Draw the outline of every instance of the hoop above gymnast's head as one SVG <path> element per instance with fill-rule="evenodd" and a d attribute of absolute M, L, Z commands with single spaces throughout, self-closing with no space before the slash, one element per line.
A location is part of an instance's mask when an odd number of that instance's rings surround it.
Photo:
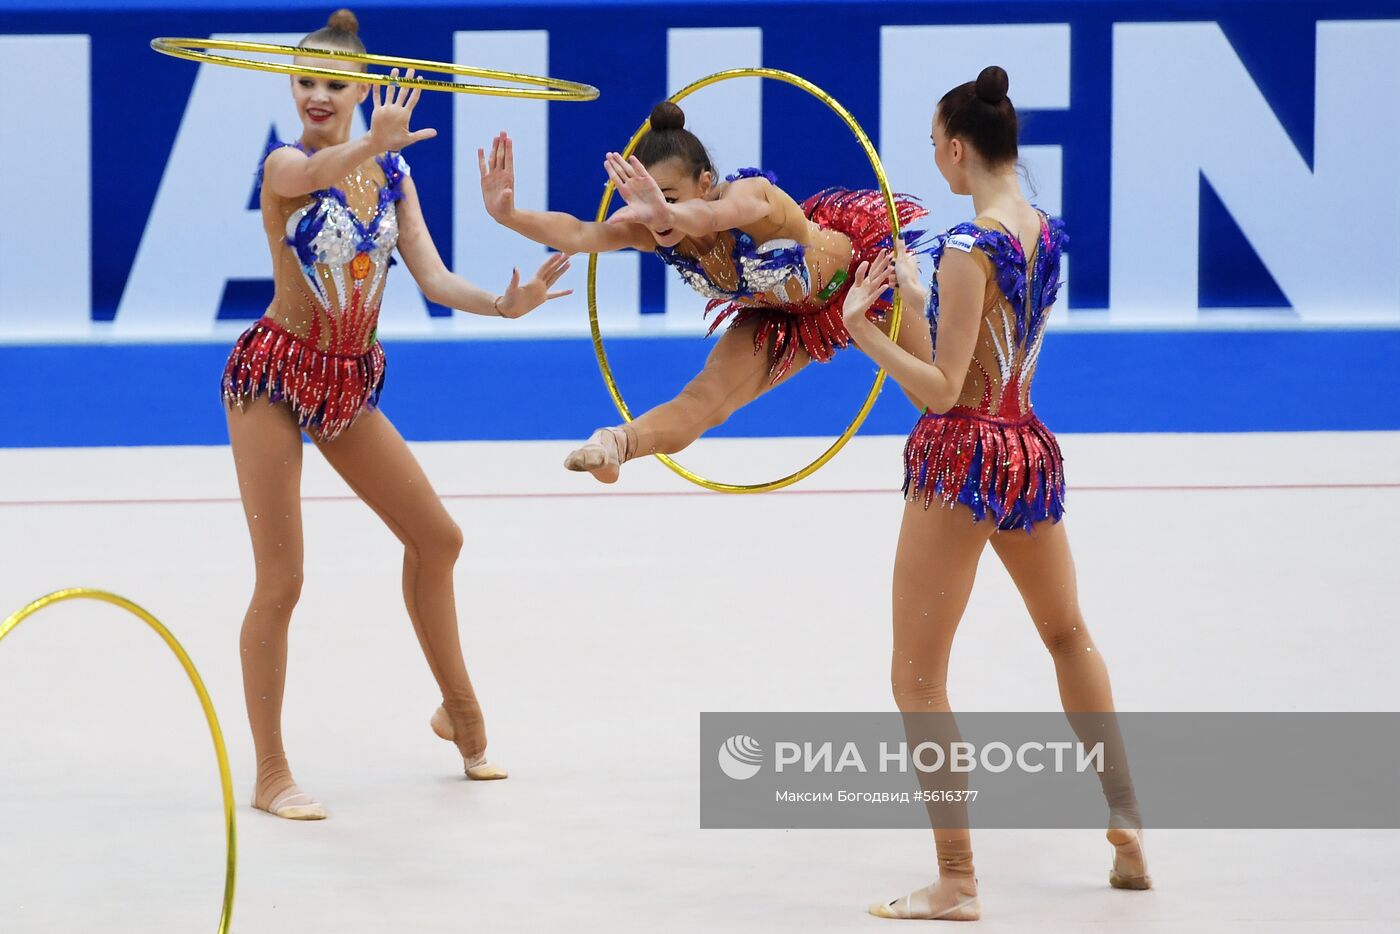
<path fill-rule="evenodd" d="M 305 53 L 293 56 L 292 64 L 326 70 L 326 74 L 294 74 L 289 77 L 292 95 L 304 125 L 303 142 L 316 149 L 346 141 L 355 112 L 370 94 L 371 84 L 351 78 L 367 73 L 367 64 L 360 59 L 340 57 L 348 53 L 353 56 L 366 56 L 366 48 L 359 35 L 359 21 L 351 10 L 342 8 L 332 13 L 324 26 L 309 33 L 298 43 L 297 48 Z M 403 103 L 410 112 L 420 91 L 403 92 Z M 398 103 L 399 93 L 394 90 L 386 99 L 391 103 Z M 374 102 L 377 119 L 380 100 Z M 415 72 L 408 70 L 405 77 L 411 77 Z"/>
<path fill-rule="evenodd" d="M 227 39 L 158 37 L 150 41 L 152 49 L 162 54 L 203 63 L 271 73 L 336 78 L 335 72 L 358 71 L 365 83 L 501 97 L 562 101 L 590 101 L 600 96 L 596 87 L 576 82 L 462 64 L 367 53 L 358 35 L 358 20 L 350 10 L 341 9 L 332 14 L 326 26 L 307 35 L 297 46 Z M 273 56 L 273 61 L 227 55 L 218 52 L 239 52 Z M 422 77 L 422 72 L 446 74 L 451 80 Z M 392 70 L 388 73 L 367 71 L 368 64 Z M 486 78 L 491 84 L 463 81 L 456 78 Z"/>
<path fill-rule="evenodd" d="M 364 55 L 367 50 L 359 35 L 359 22 L 355 14 L 349 9 L 341 8 L 330 15 L 325 26 L 308 34 L 298 44 L 298 48 L 311 49 L 332 49 Z M 328 67 L 340 67 L 350 70 L 364 71 L 366 67 L 363 63 L 345 63 Z"/>

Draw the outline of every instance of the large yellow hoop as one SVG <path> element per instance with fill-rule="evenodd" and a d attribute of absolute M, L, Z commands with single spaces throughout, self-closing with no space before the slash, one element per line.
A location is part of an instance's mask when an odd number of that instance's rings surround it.
<path fill-rule="evenodd" d="M 899 219 L 894 196 L 876 150 L 855 118 L 828 93 L 800 76 L 773 68 L 738 68 L 715 73 L 686 86 L 671 97 L 671 101 L 678 102 L 698 90 L 721 81 L 743 77 L 767 78 L 782 81 L 804 90 L 821 101 L 837 114 L 852 132 L 867 156 L 878 181 L 890 218 L 893 242 L 900 237 Z M 815 460 L 793 473 L 775 480 L 752 484 L 735 484 L 711 480 L 693 472 L 665 454 L 654 455 L 671 470 L 693 483 L 710 490 L 731 493 L 754 493 L 776 490 L 793 484 L 809 476 L 834 457 L 854 435 L 870 412 L 881 391 L 887 373 L 880 368 L 859 411 L 839 437 Z M 596 279 L 598 257 L 596 253 L 589 256 L 587 284 L 588 312 L 594 347 L 607 388 L 620 414 L 630 423 L 633 417 L 618 387 L 603 345 L 597 310 Z M 608 181 L 597 214 L 597 222 L 604 222 L 615 190 L 613 183 Z M 649 122 L 644 122 L 621 153 L 624 159 L 630 156 L 649 129 Z M 890 314 L 891 334 L 898 334 L 902 304 L 896 290 Z"/>
<path fill-rule="evenodd" d="M 355 81 L 481 95 L 564 101 L 589 101 L 599 97 L 598 88 L 582 83 L 458 64 L 329 49 L 310 49 L 282 45 L 235 40 L 159 37 L 151 40 L 151 49 L 166 55 L 194 61 L 280 74 L 346 78 L 346 72 L 322 67 L 298 66 L 293 62 L 280 63 L 213 54 L 210 50 L 251 52 L 296 57 L 310 57 L 397 68 L 511 82 L 525 87 L 506 87 L 402 76 L 365 72 L 355 77 Z"/>
<path fill-rule="evenodd" d="M 72 599 L 90 599 L 108 603 L 123 608 L 143 621 L 157 633 L 176 656 L 194 687 L 207 721 L 216 751 L 223 799 L 226 836 L 226 868 L 224 893 L 218 933 L 227 934 L 231 921 L 236 875 L 236 844 L 235 811 L 231 775 L 226 748 L 213 706 L 202 680 L 189 657 L 173 635 L 146 610 L 124 598 L 106 591 L 86 588 L 71 588 L 51 593 L 32 602 L 0 623 L 0 641 L 28 617 L 50 605 Z"/>

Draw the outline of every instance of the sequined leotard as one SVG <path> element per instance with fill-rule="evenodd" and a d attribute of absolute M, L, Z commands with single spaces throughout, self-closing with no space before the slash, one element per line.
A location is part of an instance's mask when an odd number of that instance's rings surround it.
<path fill-rule="evenodd" d="M 850 339 L 841 317 L 842 305 L 854 268 L 891 246 L 891 225 L 883 197 L 880 191 L 831 188 L 812 196 L 800 205 L 804 217 L 818 228 L 808 245 L 786 237 L 759 241 L 743 230 L 720 231 L 709 261 L 675 247 L 656 247 L 657 256 L 676 269 L 686 283 L 710 300 L 707 313 L 723 306 L 711 323 L 710 334 L 728 319 L 734 327 L 756 318 L 755 349 L 760 351 L 772 336 L 770 382 L 777 382 L 789 369 L 799 348 L 819 362 L 829 361 L 837 349 L 847 346 Z M 903 241 L 914 251 L 922 231 L 904 230 L 904 226 L 926 215 L 926 210 L 909 196 L 897 196 L 896 203 Z M 763 177 L 776 183 L 774 174 L 747 167 L 726 178 L 730 183 L 740 178 Z M 868 312 L 872 318 L 880 319 L 890 304 L 884 297 Z"/>
<path fill-rule="evenodd" d="M 264 186 L 259 199 L 274 268 L 275 295 L 265 315 L 239 338 L 227 363 L 222 386 L 226 404 L 241 406 L 263 394 L 271 402 L 289 402 L 302 428 L 328 441 L 347 428 L 362 410 L 377 403 L 385 372 L 384 355 L 375 335 L 386 275 L 398 237 L 397 207 L 409 168 L 398 153 L 387 153 L 361 165 L 338 186 L 320 190 L 298 199 L 283 199 Z"/>
<path fill-rule="evenodd" d="M 965 503 L 979 522 L 991 513 L 1001 529 L 1023 528 L 1029 531 L 1042 520 L 1058 521 L 1063 514 L 1064 484 L 1062 455 L 1056 439 L 1032 411 L 1030 389 L 1045 332 L 1045 322 L 1060 288 L 1060 261 L 1067 238 L 1060 220 L 1041 213 L 1041 228 L 1029 261 L 1021 245 L 1006 229 L 967 221 L 937 238 L 932 252 L 935 268 L 949 248 L 973 255 L 988 278 L 978 339 L 959 400 L 944 414 L 924 412 L 909 437 L 904 454 L 906 498 L 922 495 L 926 506 L 936 497 L 946 506 Z M 929 316 L 936 344 L 939 305 L 936 277 L 930 295 Z"/>

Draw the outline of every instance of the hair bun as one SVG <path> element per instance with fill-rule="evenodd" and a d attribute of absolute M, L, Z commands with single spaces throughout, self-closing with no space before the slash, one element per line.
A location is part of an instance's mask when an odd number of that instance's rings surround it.
<path fill-rule="evenodd" d="M 652 110 L 649 119 L 650 128 L 654 131 L 669 130 L 678 130 L 684 128 L 685 122 L 685 115 L 682 109 L 672 101 L 667 100 L 659 103 Z"/>
<path fill-rule="evenodd" d="M 326 28 L 338 32 L 358 34 L 359 24 L 356 16 L 350 9 L 342 8 L 332 13 L 328 19 Z"/>
<path fill-rule="evenodd" d="M 1007 99 L 1009 84 L 1009 76 L 1001 66 L 991 65 L 982 70 L 975 83 L 975 92 L 977 97 L 984 102 L 994 105 L 998 105 Z"/>

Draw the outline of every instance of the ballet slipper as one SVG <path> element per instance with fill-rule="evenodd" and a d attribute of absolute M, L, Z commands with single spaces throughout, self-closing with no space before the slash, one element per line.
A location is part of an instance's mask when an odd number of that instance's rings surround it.
<path fill-rule="evenodd" d="M 980 905 L 976 892 L 976 879 L 972 880 L 971 887 L 964 881 L 953 881 L 945 878 L 929 886 L 888 902 L 871 904 L 868 909 L 870 913 L 878 917 L 890 919 L 974 921 L 980 919 Z"/>
<path fill-rule="evenodd" d="M 602 483 L 615 483 L 620 476 L 620 466 L 625 458 L 627 443 L 626 431 L 621 428 L 600 428 L 591 435 L 587 442 L 567 455 L 564 464 L 569 471 L 588 472 Z"/>
<path fill-rule="evenodd" d="M 509 773 L 503 767 L 488 762 L 483 752 L 469 761 L 464 758 L 464 772 L 469 779 L 476 781 L 498 780 L 507 778 Z M 455 741 L 455 729 L 444 707 L 439 706 L 429 722 L 434 732 L 441 738 L 448 741 Z"/>
<path fill-rule="evenodd" d="M 1147 871 L 1142 845 L 1142 831 L 1129 828 L 1110 828 L 1106 833 L 1106 837 L 1115 849 L 1114 863 L 1109 875 L 1109 884 L 1115 888 L 1133 890 L 1146 890 L 1152 888 L 1152 880 Z"/>
<path fill-rule="evenodd" d="M 322 804 L 292 784 L 286 787 L 266 805 L 260 804 L 255 793 L 252 806 L 280 818 L 292 820 L 322 820 L 327 818 L 327 812 Z"/>

